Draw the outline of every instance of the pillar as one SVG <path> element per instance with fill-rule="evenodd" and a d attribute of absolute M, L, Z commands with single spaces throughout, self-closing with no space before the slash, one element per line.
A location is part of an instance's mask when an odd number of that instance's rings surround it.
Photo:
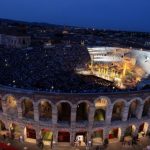
<path fill-rule="evenodd" d="M 58 141 L 58 130 L 55 128 L 53 128 L 53 144 L 56 144 Z"/>
<path fill-rule="evenodd" d="M 94 106 L 90 106 L 90 110 L 88 118 L 89 122 L 89 128 L 91 128 L 92 129 L 94 121 L 95 107 Z"/>
<path fill-rule="evenodd" d="M 122 121 L 127 121 L 128 120 L 128 116 L 129 110 L 130 105 L 125 105 L 127 106 L 124 106 L 122 117 Z"/>
<path fill-rule="evenodd" d="M 73 144 L 75 139 L 75 133 L 73 129 L 70 133 L 70 143 Z"/>
<path fill-rule="evenodd" d="M 35 128 L 36 134 L 36 139 L 40 139 L 41 138 L 40 131 L 41 131 L 39 127 L 38 126 Z"/>
<path fill-rule="evenodd" d="M 133 135 L 136 135 L 134 136 L 138 135 L 139 130 L 139 126 L 136 126 L 136 128 L 134 132 L 133 131 Z"/>
<path fill-rule="evenodd" d="M 21 137 L 22 135 L 24 142 L 26 139 L 26 130 L 24 125 L 20 124 L 19 126 L 21 134 Z"/>
<path fill-rule="evenodd" d="M 38 104 L 34 103 L 36 104 L 33 103 L 34 111 L 34 121 L 39 122 L 39 115 Z"/>
<path fill-rule="evenodd" d="M 23 118 L 23 113 L 21 105 L 21 102 L 18 102 L 17 104 L 18 114 L 18 118 L 21 119 Z"/>
<path fill-rule="evenodd" d="M 127 126 L 122 126 L 121 129 L 121 138 L 124 138 L 122 137 L 126 134 L 125 133 Z"/>
<path fill-rule="evenodd" d="M 103 140 L 106 140 L 104 139 L 109 138 L 109 134 L 110 128 L 107 127 L 103 129 Z"/>
<path fill-rule="evenodd" d="M 113 105 L 109 105 L 108 107 L 107 105 L 106 113 L 105 118 L 106 116 L 106 121 L 105 119 L 106 124 L 110 124 L 111 123 L 112 113 L 113 109 Z"/>
<path fill-rule="evenodd" d="M 3 115 L 6 116 L 7 116 L 7 108 L 6 101 L 4 100 L 2 100 L 2 105 Z"/>
<path fill-rule="evenodd" d="M 74 128 L 76 123 L 76 112 L 77 108 L 76 105 L 73 105 L 71 109 L 71 128 Z"/>
<path fill-rule="evenodd" d="M 91 140 L 92 130 L 88 130 L 90 131 L 87 131 L 87 143 L 85 144 L 90 145 L 88 144 L 92 145 L 91 144 L 90 142 L 89 144 L 89 140 L 91 142 L 92 139 Z"/>
<path fill-rule="evenodd" d="M 137 108 L 136 112 L 137 110 L 136 114 L 137 112 L 137 119 L 141 119 L 142 117 L 143 110 L 144 106 L 144 104 L 139 104 L 141 105 Z"/>
<path fill-rule="evenodd" d="M 58 116 L 57 111 L 57 107 L 53 106 L 52 107 L 52 123 L 54 127 L 57 125 L 57 116 L 58 118 L 57 114 Z"/>

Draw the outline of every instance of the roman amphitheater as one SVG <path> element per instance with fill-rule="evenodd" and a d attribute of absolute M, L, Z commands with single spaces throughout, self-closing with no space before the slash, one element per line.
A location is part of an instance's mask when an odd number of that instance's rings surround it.
<path fill-rule="evenodd" d="M 133 90 L 118 90 L 118 91 L 113 88 L 112 91 L 90 92 L 82 92 L 74 93 L 40 91 L 36 90 L 27 89 L 12 87 L 1 85 L 0 88 L 0 108 L 1 112 L 0 119 L 0 133 L 3 135 L 12 130 L 16 139 L 23 135 L 24 140 L 26 141 L 35 143 L 37 139 L 42 137 L 44 141 L 44 144 L 50 144 L 51 142 L 54 144 L 73 144 L 76 139 L 80 139 L 83 146 L 84 144 L 91 143 L 94 145 L 98 145 L 102 143 L 104 139 L 108 138 L 110 142 L 115 142 L 120 140 L 123 136 L 138 135 L 140 138 L 150 130 L 150 88 L 141 88 L 140 84 L 139 89 Z M 148 56 L 145 60 L 148 61 Z M 143 81 L 142 85 L 145 83 Z M 118 79 L 118 73 L 117 76 Z"/>

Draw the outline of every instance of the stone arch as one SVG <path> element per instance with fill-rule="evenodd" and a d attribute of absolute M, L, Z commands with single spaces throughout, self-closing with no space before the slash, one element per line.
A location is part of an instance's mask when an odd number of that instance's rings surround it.
<path fill-rule="evenodd" d="M 70 101 L 66 100 L 60 100 L 60 101 L 56 103 L 56 107 L 57 106 L 61 103 L 69 103 L 72 108 L 73 105 Z"/>
<path fill-rule="evenodd" d="M 97 129 L 93 131 L 91 139 L 92 139 L 93 146 L 94 145 L 99 145 L 103 143 L 103 129 Z"/>
<path fill-rule="evenodd" d="M 106 97 L 99 97 L 99 99 L 97 99 L 94 101 L 95 107 L 94 121 L 105 121 L 106 116 L 106 112 L 109 104 L 110 102 L 110 100 Z"/>
<path fill-rule="evenodd" d="M 24 131 L 24 135 L 25 141 L 29 141 L 30 142 L 34 141 L 35 143 L 36 139 L 36 133 L 37 135 L 35 128 L 31 125 L 27 125 L 26 127 L 25 125 Z"/>
<path fill-rule="evenodd" d="M 32 101 L 33 100 L 27 97 L 23 97 L 22 99 L 21 97 L 21 101 L 22 115 L 23 117 L 31 119 L 34 119 L 34 102 Z"/>
<path fill-rule="evenodd" d="M 125 138 L 127 136 L 133 136 L 135 132 L 137 127 L 135 126 L 137 125 L 132 124 L 127 127 L 126 128 L 124 134 Z"/>
<path fill-rule="evenodd" d="M 3 98 L 4 102 L 5 100 L 6 106 L 6 111 L 8 115 L 12 115 L 13 113 L 13 116 L 17 117 L 18 115 L 17 102 L 16 98 L 11 94 L 6 94 Z"/>
<path fill-rule="evenodd" d="M 138 118 L 138 113 L 140 109 L 139 109 L 141 104 L 143 104 L 143 102 L 141 98 L 138 97 L 133 99 L 129 102 L 129 108 L 128 115 L 128 119 L 131 118 Z"/>
<path fill-rule="evenodd" d="M 148 131 L 149 125 L 147 122 L 142 122 L 144 123 L 140 124 L 138 132 L 138 137 L 140 138 L 146 135 Z"/>
<path fill-rule="evenodd" d="M 80 141 L 80 146 L 86 146 L 86 144 L 90 141 L 86 141 L 88 140 L 88 131 L 86 129 L 84 130 L 79 129 L 79 130 L 75 132 L 75 139 L 76 141 Z"/>
<path fill-rule="evenodd" d="M 46 102 L 51 103 L 49 104 L 53 107 L 56 106 L 52 103 L 53 102 L 48 99 L 42 98 L 44 99 L 40 99 L 36 102 L 35 103 L 37 107 L 40 103 L 41 101 L 42 100 Z"/>
<path fill-rule="evenodd" d="M 76 116 L 76 120 L 77 122 L 84 121 L 88 121 L 88 119 L 89 115 L 88 115 L 90 108 L 91 103 L 89 101 L 85 100 L 82 100 L 77 103 Z"/>
<path fill-rule="evenodd" d="M 136 97 L 132 99 L 128 102 L 129 106 L 133 101 L 137 100 L 139 103 L 139 104 L 143 104 L 143 102 L 142 98 L 138 97 Z"/>
<path fill-rule="evenodd" d="M 40 136 L 41 136 L 43 140 L 46 145 L 48 144 L 49 146 L 49 141 L 52 145 L 51 141 L 52 143 L 53 139 L 53 133 L 50 129 L 46 128 L 42 128 L 40 131 Z M 47 142 L 48 142 L 48 143 L 47 144 Z"/>
<path fill-rule="evenodd" d="M 110 142 L 116 141 L 120 140 L 121 136 L 121 131 L 122 131 L 120 127 L 113 127 L 115 128 L 111 128 L 109 131 L 109 138 Z"/>
<path fill-rule="evenodd" d="M 60 101 L 56 104 L 57 108 L 57 112 L 58 118 L 57 116 L 57 121 L 61 123 L 61 122 L 66 123 L 70 123 L 71 121 L 71 111 L 72 103 L 68 102 L 70 101 L 63 100 L 61 101 Z"/>
<path fill-rule="evenodd" d="M 111 120 L 113 121 L 117 121 L 122 120 L 124 109 L 126 105 L 127 107 L 127 102 L 123 99 L 118 99 L 113 103 L 112 116 Z"/>
<path fill-rule="evenodd" d="M 149 96 L 145 98 L 144 101 L 145 103 L 145 101 L 150 100 L 150 96 Z"/>
<path fill-rule="evenodd" d="M 142 115 L 142 117 L 150 117 L 150 97 L 147 97 L 144 101 L 144 105 Z"/>
<path fill-rule="evenodd" d="M 107 100 L 107 105 L 110 105 L 111 103 L 111 101 L 109 97 L 105 96 L 101 96 L 99 97 L 94 100 L 94 105 L 98 100 L 103 99 Z"/>
<path fill-rule="evenodd" d="M 77 105 L 84 102 L 88 104 L 90 106 L 92 106 L 92 103 L 88 100 L 80 100 L 75 104 Z"/>
<path fill-rule="evenodd" d="M 9 126 L 10 132 L 12 137 L 16 138 L 14 139 L 19 139 L 19 138 L 21 134 L 21 130 L 18 124 L 16 123 L 10 123 Z"/>
<path fill-rule="evenodd" d="M 31 98 L 26 96 L 24 96 L 20 98 L 18 102 L 21 104 L 22 104 L 22 102 L 26 99 L 32 100 L 33 105 L 35 105 L 35 101 Z"/>
<path fill-rule="evenodd" d="M 123 98 L 119 98 L 117 99 L 112 103 L 113 107 L 116 103 L 121 101 L 124 102 L 125 106 L 128 106 L 128 102 L 124 99 Z"/>
<path fill-rule="evenodd" d="M 52 105 L 51 104 L 48 100 L 42 99 L 40 101 L 39 100 L 37 104 L 38 104 L 39 118 L 39 120 L 44 121 L 48 121 L 52 120 Z"/>
<path fill-rule="evenodd" d="M 6 130 L 6 126 L 4 122 L 1 120 L 0 121 L 0 131 Z"/>
<path fill-rule="evenodd" d="M 59 132 L 58 130 L 58 142 L 66 142 L 64 143 L 69 142 L 70 142 L 70 132 L 66 130 L 62 131 L 61 129 Z"/>

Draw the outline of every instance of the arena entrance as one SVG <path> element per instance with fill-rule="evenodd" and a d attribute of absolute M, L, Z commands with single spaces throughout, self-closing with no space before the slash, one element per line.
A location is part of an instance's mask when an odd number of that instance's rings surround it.
<path fill-rule="evenodd" d="M 114 142 L 118 142 L 120 140 L 121 136 L 121 129 L 119 128 L 114 128 L 110 130 L 109 133 L 109 140 L 112 144 Z"/>
<path fill-rule="evenodd" d="M 62 146 L 70 145 L 70 133 L 67 131 L 59 131 L 58 134 L 58 144 Z"/>
<path fill-rule="evenodd" d="M 89 107 L 89 106 L 86 102 L 82 102 L 77 105 L 76 117 L 76 121 L 79 122 L 88 122 Z"/>
<path fill-rule="evenodd" d="M 122 119 L 123 109 L 125 104 L 123 103 L 125 102 L 120 101 L 118 102 L 116 102 L 113 107 L 112 116 L 111 121 L 121 121 Z"/>
<path fill-rule="evenodd" d="M 148 123 L 144 123 L 140 125 L 138 134 L 138 138 L 141 138 L 145 136 L 148 130 Z"/>
<path fill-rule="evenodd" d="M 19 139 L 21 135 L 21 131 L 19 126 L 17 124 L 13 123 L 11 123 L 9 128 L 10 128 L 11 137 L 17 139 Z"/>
<path fill-rule="evenodd" d="M 135 125 L 131 125 L 127 127 L 124 134 L 125 138 L 127 136 L 133 136 L 134 133 L 136 129 Z"/>
<path fill-rule="evenodd" d="M 94 131 L 92 137 L 92 141 L 93 145 L 101 145 L 103 142 L 103 130 L 96 130 L 98 131 Z"/>
<path fill-rule="evenodd" d="M 23 112 L 23 117 L 30 119 L 34 119 L 34 110 L 33 103 L 31 99 L 27 99 L 27 98 L 23 100 L 22 103 L 22 112 L 23 110 L 22 114 Z"/>
<path fill-rule="evenodd" d="M 77 132 L 75 137 L 77 137 L 75 139 L 76 143 L 74 143 L 78 146 L 86 146 L 87 140 L 87 132 Z"/>
<path fill-rule="evenodd" d="M 14 114 L 13 115 L 13 117 L 17 117 L 18 116 L 17 105 L 16 99 L 12 96 L 7 96 L 6 101 L 6 105 L 7 113 L 10 115 Z"/>
<path fill-rule="evenodd" d="M 46 145 L 51 145 L 53 141 L 53 132 L 48 129 L 44 128 L 46 129 L 42 129 L 41 132 L 41 136 L 43 140 L 45 146 Z"/>
<path fill-rule="evenodd" d="M 31 126 L 26 126 L 25 131 L 25 139 L 27 142 L 36 143 L 36 133 L 35 129 Z"/>
<path fill-rule="evenodd" d="M 5 125 L 0 119 L 0 131 L 6 130 Z"/>
<path fill-rule="evenodd" d="M 0 120 L 0 135 L 7 135 L 8 131 L 7 131 L 4 123 Z"/>

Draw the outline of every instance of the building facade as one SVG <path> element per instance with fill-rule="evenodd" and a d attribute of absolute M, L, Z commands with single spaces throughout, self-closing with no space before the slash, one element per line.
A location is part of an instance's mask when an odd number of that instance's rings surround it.
<path fill-rule="evenodd" d="M 2 135 L 13 130 L 13 133 L 15 133 L 15 137 L 23 136 L 25 141 L 34 142 L 38 139 L 42 137 L 44 141 L 49 143 L 52 142 L 56 144 L 66 143 L 67 144 L 72 144 L 78 138 L 81 140 L 83 145 L 87 144 L 92 142 L 93 145 L 101 144 L 106 137 L 111 142 L 119 141 L 123 136 L 128 135 L 136 135 L 141 136 L 149 131 L 150 125 L 150 91 L 143 91 L 137 92 L 135 91 L 127 93 L 126 92 L 112 93 L 90 94 L 65 94 L 51 93 L 30 91 L 4 87 L 0 87 L 0 108 L 1 112 L 0 119 L 0 131 Z"/>
<path fill-rule="evenodd" d="M 26 48 L 30 46 L 31 42 L 31 38 L 28 36 L 20 36 L 12 35 L 0 34 L 0 45 L 3 45 L 8 48 Z"/>

